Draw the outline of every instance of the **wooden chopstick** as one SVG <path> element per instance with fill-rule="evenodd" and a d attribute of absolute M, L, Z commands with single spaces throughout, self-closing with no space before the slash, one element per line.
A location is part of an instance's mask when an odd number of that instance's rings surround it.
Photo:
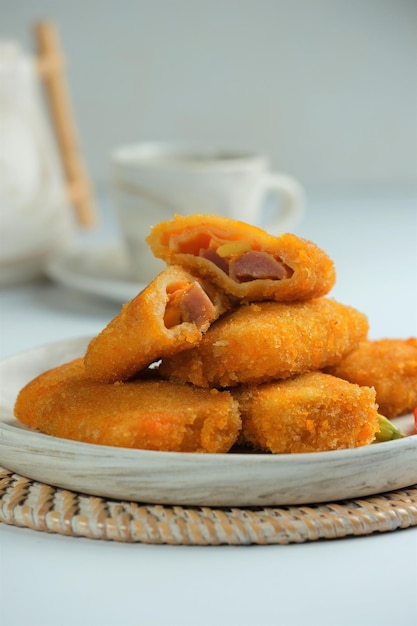
<path fill-rule="evenodd" d="M 56 28 L 51 22 L 42 21 L 35 24 L 34 32 L 37 45 L 38 63 L 39 74 L 44 83 L 53 126 L 67 183 L 68 198 L 76 211 L 78 221 L 82 227 L 90 227 L 96 222 L 96 211 L 94 205 L 91 186 L 82 160 L 68 91 L 64 76 L 64 58 L 62 54 Z"/>

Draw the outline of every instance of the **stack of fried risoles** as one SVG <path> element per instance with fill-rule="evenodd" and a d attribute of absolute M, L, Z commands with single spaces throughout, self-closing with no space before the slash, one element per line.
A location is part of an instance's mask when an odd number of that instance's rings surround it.
<path fill-rule="evenodd" d="M 16 417 L 27 424 L 53 435 L 108 445 L 164 450 L 207 452 L 227 452 L 238 445 L 275 453 L 316 451 L 361 446 L 372 442 L 381 425 L 374 390 L 322 371 L 340 366 L 367 339 L 368 323 L 365 314 L 327 297 L 336 279 L 332 261 L 317 245 L 290 234 L 275 237 L 246 224 L 214 216 L 194 215 L 158 224 L 147 239 L 155 255 L 165 260 L 168 267 L 119 313 L 89 344 L 85 357 L 40 375 L 20 392 L 16 405 Z"/>

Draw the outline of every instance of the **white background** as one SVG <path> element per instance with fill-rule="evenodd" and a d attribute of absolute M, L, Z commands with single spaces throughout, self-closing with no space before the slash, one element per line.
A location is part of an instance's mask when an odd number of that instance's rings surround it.
<path fill-rule="evenodd" d="M 67 75 L 82 146 L 93 181 L 101 190 L 108 178 L 108 153 L 116 144 L 143 139 L 186 139 L 253 148 L 270 155 L 273 166 L 297 177 L 307 189 L 307 215 L 296 231 L 320 244 L 334 259 L 338 276 L 332 295 L 369 315 L 371 337 L 406 337 L 417 334 L 417 212 L 416 207 L 417 137 L 417 3 L 410 0 L 125 0 L 0 0 L 0 37 L 15 37 L 29 50 L 34 45 L 30 29 L 35 19 L 50 17 L 57 23 L 68 62 Z M 417 528 L 362 537 L 286 546 L 216 547 L 156 546 L 76 539 L 0 524 L 0 626 L 320 626 L 415 626 L 417 618 Z M 52 341 L 99 332 L 120 308 L 119 304 L 46 282 L 0 289 L 0 358 Z M 99 192 L 98 203 L 103 215 L 97 231 L 82 234 L 83 243 L 101 242 L 115 235 L 107 194 Z"/>
<path fill-rule="evenodd" d="M 36 20 L 47 17 L 56 23 L 67 62 L 67 78 L 82 145 L 89 170 L 96 183 L 107 180 L 109 151 L 117 144 L 146 139 L 178 139 L 208 142 L 228 147 L 243 147 L 263 152 L 270 156 L 273 167 L 298 177 L 307 189 L 416 187 L 417 167 L 417 3 L 413 0 L 125 0 L 12 0 L 0 0 L 0 38 L 16 38 L 28 52 L 34 48 L 32 28 Z"/>

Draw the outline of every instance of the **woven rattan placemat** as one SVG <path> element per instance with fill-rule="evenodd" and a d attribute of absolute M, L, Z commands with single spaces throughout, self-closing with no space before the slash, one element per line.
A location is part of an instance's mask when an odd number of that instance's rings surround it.
<path fill-rule="evenodd" d="M 317 540 L 366 535 L 376 532 L 385 532 L 417 525 L 417 485 L 407 488 L 363 499 L 355 499 L 323 504 L 294 506 L 239 508 L 221 508 L 151 505 L 125 501 L 109 500 L 50 486 L 21 476 L 11 471 L 0 467 L 0 521 L 11 525 L 76 537 L 155 544 L 206 545 L 290 544 Z"/>

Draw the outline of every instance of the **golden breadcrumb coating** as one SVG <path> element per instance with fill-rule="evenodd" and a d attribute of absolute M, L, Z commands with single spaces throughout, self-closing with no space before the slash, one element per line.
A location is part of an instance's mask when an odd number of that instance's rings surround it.
<path fill-rule="evenodd" d="M 310 301 L 294 303 L 260 302 L 242 306 L 225 314 L 213 324 L 196 347 L 163 360 L 160 369 L 162 376 L 180 382 L 189 382 L 202 387 L 216 386 L 227 387 L 243 383 L 258 383 L 287 378 L 311 370 L 316 370 L 336 363 L 366 337 L 368 329 L 367 317 L 355 309 L 327 298 L 319 298 Z"/>
<path fill-rule="evenodd" d="M 331 374 L 360 385 L 373 386 L 376 391 L 376 397 L 380 412 L 386 417 L 391 418 L 411 412 L 417 405 L 417 338 L 397 339 L 390 339 L 370 340 L 361 342 L 358 347 L 345 356 L 341 361 L 327 370 Z"/>
<path fill-rule="evenodd" d="M 169 264 L 180 265 L 192 273 L 207 280 L 230 296 L 241 302 L 265 300 L 288 301 L 304 300 L 325 295 L 334 285 L 336 276 L 333 261 L 316 244 L 288 233 L 274 236 L 259 228 L 230 218 L 213 215 L 194 214 L 189 216 L 176 215 L 174 219 L 157 224 L 146 239 L 154 255 Z"/>
<path fill-rule="evenodd" d="M 311 372 L 288 380 L 263 384 L 258 386 L 240 387 L 233 390 L 234 397 L 238 400 L 242 419 L 242 430 L 241 443 L 246 443 L 258 450 L 276 453 L 305 453 L 359 447 L 372 443 L 379 428 L 378 412 L 373 389 L 358 386 L 320 372 Z"/>
<path fill-rule="evenodd" d="M 137 380 L 133 382 L 108 384 L 96 382 L 86 376 L 83 360 L 79 358 L 42 374 L 30 382 L 20 391 L 15 404 L 15 416 L 19 421 L 46 434 L 89 443 L 121 447 L 164 451 L 226 453 L 237 439 L 241 424 L 237 403 L 228 392 L 200 389 L 159 380 Z"/>
<path fill-rule="evenodd" d="M 196 279 L 179 267 L 172 266 L 163 271 L 139 294 L 131 301 L 124 305 L 120 313 L 90 342 L 85 355 L 85 367 L 90 377 L 101 382 L 112 382 L 126 380 L 162 356 L 169 355 L 188 348 L 200 340 L 203 333 L 216 318 L 230 306 L 229 301 L 208 285 Z"/>

